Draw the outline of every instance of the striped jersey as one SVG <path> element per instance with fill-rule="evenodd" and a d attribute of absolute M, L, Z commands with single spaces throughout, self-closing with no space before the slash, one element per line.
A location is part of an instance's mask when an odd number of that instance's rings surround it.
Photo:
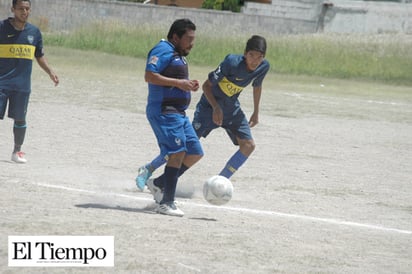
<path fill-rule="evenodd" d="M 148 54 L 146 66 L 146 70 L 154 73 L 158 73 L 163 76 L 178 79 L 189 79 L 188 66 L 187 62 L 184 56 L 180 56 L 175 50 L 174 45 L 167 41 L 162 39 Z M 168 86 L 162 86 L 149 83 L 148 86 L 149 90 L 148 99 L 147 112 L 154 113 L 185 113 L 185 111 L 189 106 L 191 98 L 191 92 L 182 90 L 176 87 Z"/>

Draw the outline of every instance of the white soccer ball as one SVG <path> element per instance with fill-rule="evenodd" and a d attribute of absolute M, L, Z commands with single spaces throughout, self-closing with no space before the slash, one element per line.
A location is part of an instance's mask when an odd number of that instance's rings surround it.
<path fill-rule="evenodd" d="M 221 205 L 225 204 L 231 200 L 233 192 L 233 186 L 231 182 L 228 178 L 219 175 L 215 175 L 210 178 L 204 183 L 203 188 L 203 195 L 206 201 L 214 205 Z"/>

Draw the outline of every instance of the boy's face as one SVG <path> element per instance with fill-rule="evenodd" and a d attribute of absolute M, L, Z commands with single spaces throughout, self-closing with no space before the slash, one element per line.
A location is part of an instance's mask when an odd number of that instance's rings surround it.
<path fill-rule="evenodd" d="M 14 14 L 14 16 L 15 20 L 19 22 L 24 23 L 26 22 L 30 14 L 31 10 L 31 5 L 29 1 L 19 0 L 13 8 L 11 9 Z"/>
<path fill-rule="evenodd" d="M 259 51 L 251 50 L 252 51 L 245 52 L 244 56 L 246 61 L 247 68 L 249 71 L 253 71 L 257 69 L 257 68 L 263 61 L 265 57 L 265 55 Z"/>

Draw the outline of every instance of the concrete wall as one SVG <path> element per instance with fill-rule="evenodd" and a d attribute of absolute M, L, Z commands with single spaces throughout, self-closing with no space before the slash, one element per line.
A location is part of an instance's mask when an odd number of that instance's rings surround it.
<path fill-rule="evenodd" d="M 377 2 L 340 0 L 332 0 L 333 6 L 326 11 L 324 20 L 324 31 L 327 32 L 350 33 L 391 33 L 412 34 L 412 3 Z"/>
<path fill-rule="evenodd" d="M 271 5 L 247 2 L 242 11 L 246 14 L 261 16 L 272 16 L 293 19 L 302 19 L 313 23 L 315 22 L 317 26 L 316 31 L 339 33 L 391 33 L 412 34 L 412 0 L 406 0 L 402 3 L 347 0 L 272 0 Z"/>
<path fill-rule="evenodd" d="M 241 11 L 245 14 L 261 15 L 284 18 L 305 20 L 310 21 L 317 21 L 322 7 L 323 0 L 272 0 L 271 4 L 265 4 L 250 2 L 246 2 Z"/>
<path fill-rule="evenodd" d="M 97 20 L 119 20 L 127 24 L 140 25 L 147 25 L 154 26 L 158 28 L 168 28 L 173 21 L 177 18 L 186 17 L 192 19 L 196 24 L 199 31 L 209 32 L 218 35 L 224 36 L 236 34 L 250 35 L 250 33 L 263 34 L 292 33 L 309 33 L 315 31 L 316 26 L 314 23 L 303 20 L 299 20 L 266 16 L 260 16 L 222 11 L 217 11 L 200 9 L 182 8 L 144 4 L 123 2 L 91 0 L 58 0 L 34 0 L 32 3 L 32 17 L 33 21 L 38 17 L 42 17 L 42 20 L 48 22 L 48 29 L 54 31 L 69 30 Z M 11 0 L 0 0 L 0 16 L 5 17 L 10 14 Z"/>
<path fill-rule="evenodd" d="M 98 0 L 32 0 L 32 21 L 42 22 L 42 28 L 52 31 L 63 31 L 70 30 L 97 20 L 102 21 L 120 21 L 126 24 L 137 25 L 146 25 L 158 28 L 167 29 L 176 18 L 189 17 L 196 23 L 199 32 L 223 36 L 238 34 L 248 36 L 252 33 L 265 35 L 325 32 L 386 33 L 401 33 L 412 34 L 412 3 L 368 2 L 344 0 L 333 0 L 329 1 L 332 5 L 324 6 L 325 0 L 272 0 L 272 4 L 266 4 L 247 2 L 241 13 L 187 8 L 181 8 L 133 3 Z M 10 17 L 11 0 L 0 0 L 0 18 Z"/>

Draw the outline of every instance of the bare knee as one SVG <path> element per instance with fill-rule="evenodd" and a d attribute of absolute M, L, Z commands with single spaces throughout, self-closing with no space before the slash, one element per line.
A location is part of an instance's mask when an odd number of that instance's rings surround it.
<path fill-rule="evenodd" d="M 187 166 L 188 167 L 190 167 L 197 163 L 203 156 L 203 154 L 197 154 L 195 155 L 186 155 L 185 160 L 184 158 L 183 164 Z"/>
<path fill-rule="evenodd" d="M 249 140 L 240 140 L 239 143 L 240 150 L 246 157 L 250 156 L 255 149 L 255 143 L 253 139 Z"/>

